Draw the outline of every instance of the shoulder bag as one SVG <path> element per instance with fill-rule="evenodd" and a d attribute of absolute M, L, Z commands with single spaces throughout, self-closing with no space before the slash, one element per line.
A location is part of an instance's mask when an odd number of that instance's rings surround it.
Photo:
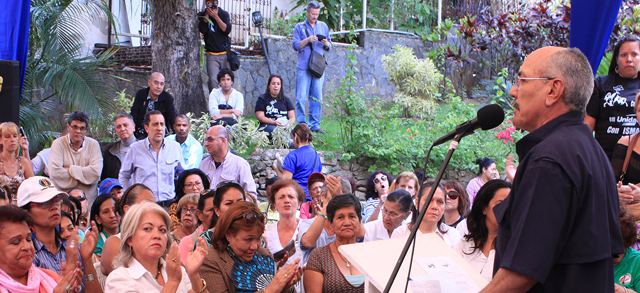
<path fill-rule="evenodd" d="M 311 42 L 307 45 L 309 45 L 311 49 L 310 60 L 309 58 L 308 69 L 315 77 L 320 78 L 322 77 L 325 70 L 327 64 L 324 56 L 321 54 L 313 50 L 313 46 Z M 307 29 L 306 24 L 303 24 L 308 38 L 310 36 Z"/>
<path fill-rule="evenodd" d="M 231 49 L 230 43 L 230 39 L 229 38 L 229 43 L 226 47 L 227 57 L 230 67 L 231 70 L 234 71 L 238 70 L 240 66 L 240 61 L 238 55 L 240 54 L 235 51 Z"/>

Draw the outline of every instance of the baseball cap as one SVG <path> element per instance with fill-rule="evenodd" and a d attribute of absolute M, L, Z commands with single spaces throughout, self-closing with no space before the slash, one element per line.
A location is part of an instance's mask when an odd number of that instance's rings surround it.
<path fill-rule="evenodd" d="M 39 203 L 43 203 L 48 201 L 60 194 L 68 195 L 65 192 L 57 190 L 51 179 L 41 176 L 34 176 L 24 180 L 19 187 L 17 193 L 17 204 L 20 208 L 32 202 Z"/>
<path fill-rule="evenodd" d="M 307 182 L 321 181 L 324 182 L 326 178 L 325 177 L 322 173 L 318 172 L 314 172 L 308 177 L 308 181 Z"/>
<path fill-rule="evenodd" d="M 105 194 L 109 194 L 114 187 L 121 187 L 122 189 L 122 186 L 117 179 L 111 178 L 107 178 L 101 182 L 99 189 L 99 193 L 100 195 Z"/>

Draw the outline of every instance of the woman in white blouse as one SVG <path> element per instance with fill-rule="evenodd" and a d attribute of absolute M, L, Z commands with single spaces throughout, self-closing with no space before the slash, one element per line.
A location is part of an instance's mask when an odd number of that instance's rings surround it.
<path fill-rule="evenodd" d="M 491 280 L 493 275 L 493 266 L 495 255 L 495 241 L 498 229 L 498 224 L 492 209 L 507 197 L 511 189 L 511 185 L 503 180 L 496 179 L 489 181 L 482 186 L 478 192 L 466 220 L 468 232 L 456 246 L 455 250 L 475 269 L 484 277 L 488 280 Z"/>
<path fill-rule="evenodd" d="M 207 292 L 206 284 L 197 271 L 204 259 L 206 252 L 206 243 L 203 238 L 198 238 L 199 246 L 187 257 L 186 268 L 182 267 L 179 259 L 178 246 L 170 240 L 169 229 L 171 222 L 169 214 L 157 204 L 152 202 L 144 202 L 132 206 L 127 212 L 122 222 L 121 245 L 120 252 L 116 258 L 115 263 L 116 269 L 108 276 L 105 286 L 105 292 L 143 292 L 147 293 L 156 292 L 164 292 L 179 293 L 195 292 L 200 293 Z M 162 258 L 168 251 L 166 259 Z"/>
<path fill-rule="evenodd" d="M 298 227 L 300 221 L 297 216 L 297 212 L 301 205 L 305 197 L 305 193 L 298 183 L 292 179 L 280 179 L 273 184 L 271 190 L 271 196 L 270 201 L 274 203 L 275 210 L 280 214 L 278 222 L 266 225 L 264 234 L 267 244 L 267 248 L 271 253 L 275 255 L 284 248 L 293 240 L 296 253 L 290 252 L 287 264 L 291 263 L 298 257 L 302 258 L 302 252 L 299 246 Z"/>
<path fill-rule="evenodd" d="M 440 184 L 439 184 L 429 205 L 428 206 L 426 213 L 419 225 L 418 232 L 422 234 L 435 233 L 439 236 L 452 248 L 460 241 L 461 237 L 457 230 L 448 226 L 444 222 L 444 211 L 446 199 L 446 195 L 444 187 Z M 411 230 L 416 223 L 421 208 L 426 204 L 426 200 L 435 182 L 431 181 L 423 184 L 418 194 L 417 200 L 418 204 L 412 215 L 412 220 L 409 224 L 401 226 L 394 231 L 391 238 L 405 237 L 411 234 Z"/>
<path fill-rule="evenodd" d="M 413 205 L 412 195 L 409 192 L 403 189 L 396 189 L 388 195 L 383 205 L 381 218 L 364 224 L 365 232 L 364 242 L 389 239 L 395 229 L 401 226 L 403 222 L 410 216 Z"/>
<path fill-rule="evenodd" d="M 234 72 L 227 68 L 223 68 L 218 73 L 217 77 L 220 87 L 212 90 L 209 97 L 209 111 L 211 115 L 211 118 L 224 125 L 231 125 L 236 124 L 238 119 L 243 116 L 244 106 L 244 95 L 231 87 L 234 83 Z"/>

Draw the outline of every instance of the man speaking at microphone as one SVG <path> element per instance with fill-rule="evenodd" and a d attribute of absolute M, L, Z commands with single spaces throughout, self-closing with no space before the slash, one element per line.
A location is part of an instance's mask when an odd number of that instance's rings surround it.
<path fill-rule="evenodd" d="M 616 183 L 607 157 L 593 137 L 588 126 L 582 123 L 587 103 L 593 89 L 593 75 L 589 62 L 579 50 L 556 47 L 544 47 L 533 52 L 527 57 L 522 65 L 510 94 L 514 99 L 514 126 L 530 132 L 515 145 L 520 161 L 515 177 L 512 191 L 505 200 L 494 208 L 494 214 L 499 224 L 494 267 L 494 279 L 480 292 L 614 292 L 613 273 L 613 256 L 624 252 L 618 220 L 619 204 Z"/>

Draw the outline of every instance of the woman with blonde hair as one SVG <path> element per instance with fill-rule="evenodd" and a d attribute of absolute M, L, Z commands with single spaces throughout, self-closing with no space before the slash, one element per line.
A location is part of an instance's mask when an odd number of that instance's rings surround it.
<path fill-rule="evenodd" d="M 5 122 L 0 124 L 0 184 L 8 184 L 11 189 L 11 194 L 12 200 L 15 200 L 18 188 L 24 179 L 34 176 L 34 173 L 30 163 L 29 154 L 28 150 L 29 146 L 28 139 L 24 136 L 19 134 L 19 128 L 14 122 Z M 21 147 L 23 151 L 23 156 L 19 156 Z"/>
<path fill-rule="evenodd" d="M 415 199 L 417 191 L 420 189 L 420 184 L 419 180 L 415 174 L 415 173 L 408 171 L 404 171 L 399 174 L 391 184 L 389 188 L 389 192 L 399 189 L 403 189 L 409 192 L 413 199 Z"/>
<path fill-rule="evenodd" d="M 186 236 L 190 235 L 195 232 L 199 224 L 199 221 L 196 215 L 199 197 L 199 194 L 191 193 L 190 194 L 184 195 L 179 201 L 176 209 L 179 222 L 180 222 L 180 226 L 175 230 L 173 232 L 179 244 L 180 240 Z"/>
<path fill-rule="evenodd" d="M 169 230 L 171 223 L 171 218 L 167 212 L 156 203 L 146 201 L 141 203 L 133 205 L 126 213 L 122 223 L 122 227 L 120 252 L 115 260 L 116 268 L 107 278 L 104 292 L 199 292 L 208 292 L 206 284 L 199 274 L 198 269 L 201 265 L 206 253 L 204 239 L 199 238 L 200 245 L 194 251 L 189 253 L 185 268 L 180 264 L 177 244 L 172 243 Z"/>

